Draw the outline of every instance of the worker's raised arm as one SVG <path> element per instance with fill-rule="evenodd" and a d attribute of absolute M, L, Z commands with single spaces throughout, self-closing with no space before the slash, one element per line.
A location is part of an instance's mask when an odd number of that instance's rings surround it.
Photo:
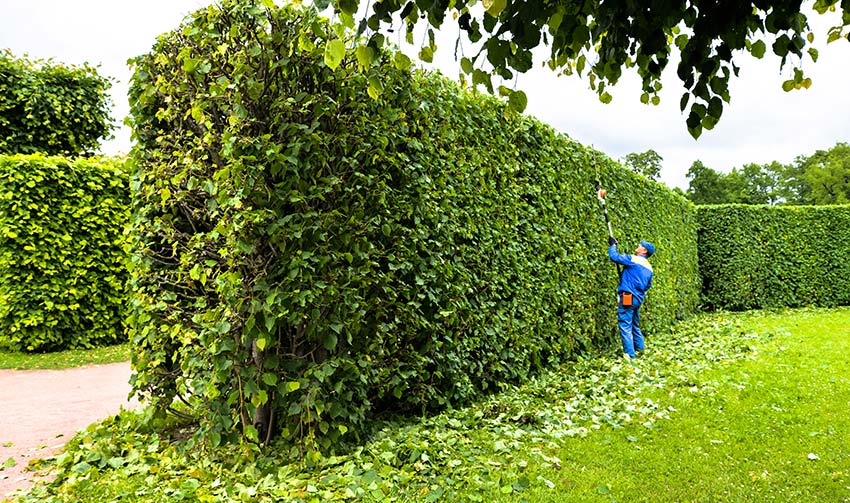
<path fill-rule="evenodd" d="M 627 266 L 632 264 L 631 256 L 626 254 L 622 254 L 618 253 L 616 244 L 612 244 L 608 250 L 609 258 L 613 261 L 617 263 L 622 265 Z"/>

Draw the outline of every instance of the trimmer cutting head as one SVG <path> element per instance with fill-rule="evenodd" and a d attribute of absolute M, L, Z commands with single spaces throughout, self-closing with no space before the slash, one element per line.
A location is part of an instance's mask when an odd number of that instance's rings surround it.
<path fill-rule="evenodd" d="M 602 202 L 604 202 L 604 198 L 607 194 L 607 190 L 603 189 L 599 180 L 594 180 L 595 186 L 597 190 L 597 195 L 598 199 Z"/>

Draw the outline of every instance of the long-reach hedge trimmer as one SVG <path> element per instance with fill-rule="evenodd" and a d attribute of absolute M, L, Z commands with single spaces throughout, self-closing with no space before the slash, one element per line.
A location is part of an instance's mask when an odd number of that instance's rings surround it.
<path fill-rule="evenodd" d="M 595 180 L 597 192 L 597 197 L 601 204 L 603 211 L 609 234 L 609 238 L 612 240 L 615 240 L 613 233 L 612 226 L 609 216 L 605 199 L 607 192 L 604 188 L 602 188 L 600 180 Z M 617 266 L 618 276 L 622 276 L 622 268 L 618 263 Z"/>
<path fill-rule="evenodd" d="M 614 237 L 612 227 L 607 209 L 607 205 L 604 198 L 607 194 L 606 190 L 602 188 L 600 180 L 595 180 L 597 192 L 597 197 L 600 202 L 603 209 L 605 219 L 609 233 L 609 237 L 613 239 Z"/>

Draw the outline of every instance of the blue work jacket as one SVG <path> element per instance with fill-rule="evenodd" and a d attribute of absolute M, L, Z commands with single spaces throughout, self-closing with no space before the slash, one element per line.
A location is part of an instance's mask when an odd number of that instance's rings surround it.
<path fill-rule="evenodd" d="M 633 295 L 634 303 L 638 305 L 642 304 L 644 300 L 646 291 L 650 290 L 652 283 L 653 271 L 652 267 L 647 258 L 639 255 L 618 254 L 616 244 L 609 247 L 608 253 L 611 260 L 624 266 L 624 269 L 618 287 L 618 292 L 628 292 Z"/>

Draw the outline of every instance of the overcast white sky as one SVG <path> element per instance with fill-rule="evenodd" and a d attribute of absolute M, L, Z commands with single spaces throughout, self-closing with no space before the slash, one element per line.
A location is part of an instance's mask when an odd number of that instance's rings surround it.
<path fill-rule="evenodd" d="M 850 142 L 850 94 L 848 90 L 850 43 L 843 40 L 827 45 L 815 40 L 821 55 L 816 65 L 807 60 L 805 70 L 814 83 L 809 90 L 784 93 L 780 83 L 791 75 L 790 66 L 780 72 L 778 58 L 756 60 L 745 54 L 735 61 L 742 67 L 739 77 L 730 84 L 732 103 L 726 106 L 721 122 L 711 131 L 705 131 L 699 140 L 691 139 L 678 105 L 683 89 L 677 80 L 673 63 L 668 68 L 660 107 L 646 106 L 639 103 L 640 88 L 638 78 L 629 72 L 612 91 L 615 100 L 607 106 L 599 102 L 585 80 L 574 77 L 556 77 L 543 68 L 521 76 L 518 83 L 530 98 L 527 112 L 585 144 L 590 144 L 617 160 L 629 153 L 653 149 L 663 157 L 662 182 L 687 189 L 686 172 L 696 159 L 712 168 L 724 172 L 747 163 L 790 162 L 796 157 L 832 147 L 837 141 Z M 51 58 L 62 63 L 100 65 L 100 73 L 116 79 L 113 90 L 114 118 L 120 123 L 128 112 L 127 89 L 130 74 L 127 59 L 149 51 L 157 35 L 177 27 L 186 14 L 211 2 L 207 0 L 158 0 L 136 1 L 114 0 L 0 0 L 0 48 L 9 48 L 15 55 L 41 59 Z M 111 154 L 130 150 L 130 133 L 124 125 L 116 133 L 116 138 L 103 146 L 103 153 Z M 445 75 L 457 76 L 455 64 L 440 63 Z M 437 54 L 451 52 L 451 45 L 443 44 Z M 818 26 L 827 26 L 826 20 L 817 19 Z"/>

